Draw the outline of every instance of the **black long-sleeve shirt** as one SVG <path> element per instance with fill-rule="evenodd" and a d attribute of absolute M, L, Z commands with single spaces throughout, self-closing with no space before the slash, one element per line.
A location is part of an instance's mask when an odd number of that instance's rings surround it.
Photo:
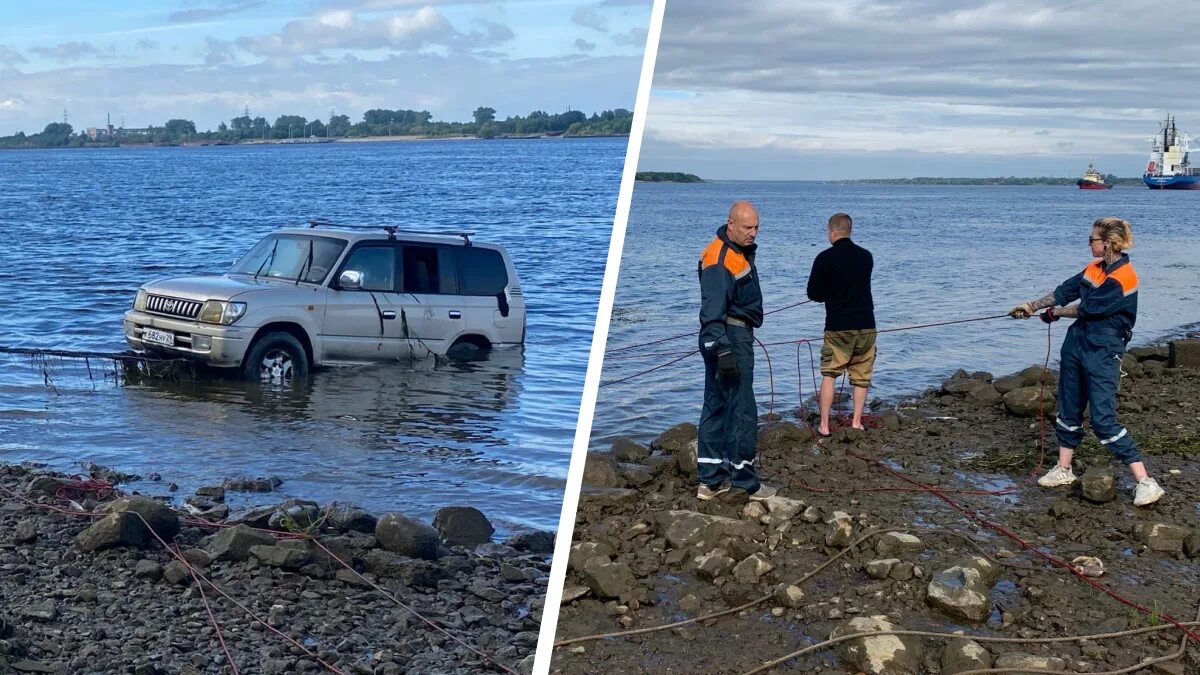
<path fill-rule="evenodd" d="M 876 328 L 871 287 L 871 277 L 873 269 L 873 258 L 870 252 L 854 243 L 847 237 L 838 240 L 815 258 L 807 285 L 807 295 L 812 301 L 825 303 L 826 309 L 825 331 L 872 329 Z"/>

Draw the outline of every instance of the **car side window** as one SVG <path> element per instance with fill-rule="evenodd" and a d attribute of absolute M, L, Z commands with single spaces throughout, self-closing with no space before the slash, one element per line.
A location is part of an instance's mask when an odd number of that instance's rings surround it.
<path fill-rule="evenodd" d="M 403 292 L 418 294 L 435 294 L 442 293 L 442 279 L 446 274 L 440 262 L 439 247 L 415 245 L 408 244 L 402 247 Z M 449 270 L 450 276 L 454 271 Z"/>
<path fill-rule="evenodd" d="M 391 292 L 395 291 L 395 266 L 396 262 L 394 248 L 390 246 L 364 246 L 352 251 L 342 271 L 356 271 L 362 274 L 362 281 L 361 288 L 368 291 Z"/>
<path fill-rule="evenodd" d="M 498 250 L 470 247 L 460 250 L 461 293 L 465 295 L 482 296 L 494 296 L 503 294 L 509 280 L 504 260 Z"/>

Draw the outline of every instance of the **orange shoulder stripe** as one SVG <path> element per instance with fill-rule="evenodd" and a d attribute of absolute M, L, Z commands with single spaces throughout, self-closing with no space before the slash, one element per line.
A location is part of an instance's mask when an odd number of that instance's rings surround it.
<path fill-rule="evenodd" d="M 1136 272 L 1131 264 L 1125 264 L 1111 273 L 1108 277 L 1114 279 L 1121 285 L 1124 295 L 1127 296 L 1137 291 L 1138 285 L 1138 278 Z"/>
<path fill-rule="evenodd" d="M 1093 287 L 1099 287 L 1104 281 L 1106 277 L 1103 270 L 1103 260 L 1097 260 L 1086 267 L 1083 273 L 1083 279 Z"/>
<path fill-rule="evenodd" d="M 702 253 L 700 261 L 703 269 L 711 266 L 717 264 L 723 243 L 719 237 L 713 240 L 705 249 Z"/>
<path fill-rule="evenodd" d="M 750 264 L 742 254 L 731 249 L 727 251 L 724 262 L 725 266 L 735 279 L 740 279 L 750 272 Z"/>

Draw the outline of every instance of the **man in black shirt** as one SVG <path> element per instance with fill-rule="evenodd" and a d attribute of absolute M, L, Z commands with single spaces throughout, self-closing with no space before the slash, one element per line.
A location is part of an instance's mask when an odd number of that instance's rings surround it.
<path fill-rule="evenodd" d="M 826 303 L 824 342 L 821 352 L 821 370 L 823 377 L 820 393 L 821 420 L 818 429 L 820 436 L 831 435 L 829 420 L 836 379 L 842 372 L 848 371 L 853 390 L 853 427 L 862 428 L 862 414 L 871 380 L 876 353 L 876 328 L 871 290 L 873 259 L 871 253 L 851 241 L 852 218 L 847 214 L 837 213 L 830 217 L 828 224 L 828 236 L 832 246 L 816 256 L 807 286 L 807 295 L 812 301 Z"/>

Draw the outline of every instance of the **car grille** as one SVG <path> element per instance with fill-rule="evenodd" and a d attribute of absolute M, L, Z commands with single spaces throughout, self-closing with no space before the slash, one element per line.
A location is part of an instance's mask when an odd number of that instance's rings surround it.
<path fill-rule="evenodd" d="M 182 318 L 193 319 L 197 317 L 203 304 L 198 301 L 174 298 L 155 295 L 149 295 L 146 306 L 146 311 L 153 313 Z"/>

